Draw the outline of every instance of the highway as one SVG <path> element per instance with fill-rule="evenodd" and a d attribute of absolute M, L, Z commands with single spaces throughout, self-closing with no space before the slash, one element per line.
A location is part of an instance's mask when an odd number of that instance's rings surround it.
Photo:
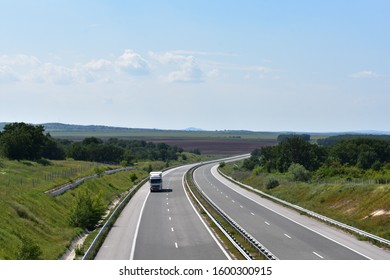
<path fill-rule="evenodd" d="M 212 260 L 218 259 L 223 260 L 230 259 L 229 254 L 223 249 L 190 202 L 183 188 L 183 177 L 185 173 L 191 166 L 184 166 L 164 172 L 163 177 L 163 191 L 150 193 L 149 188 L 149 182 L 142 186 L 125 208 L 109 233 L 95 259 L 102 260 L 126 260 L 130 259 L 139 260 Z"/>
<path fill-rule="evenodd" d="M 230 255 L 226 252 L 190 202 L 183 186 L 184 174 L 194 165 L 188 165 L 169 170 L 163 173 L 164 190 L 160 192 L 149 192 L 149 182 L 143 185 L 126 206 L 110 231 L 95 259 L 102 260 L 202 260 L 231 259 Z M 357 240 L 354 236 L 273 202 L 234 184 L 220 175 L 217 171 L 218 164 L 210 163 L 197 168 L 193 174 L 196 182 L 207 196 L 235 221 L 279 259 L 286 260 L 319 260 L 323 259 L 335 260 L 390 259 L 390 253 L 367 242 Z"/>
<path fill-rule="evenodd" d="M 325 224 L 269 201 L 234 184 L 223 177 L 217 171 L 216 163 L 202 166 L 194 172 L 194 179 L 207 196 L 244 229 L 261 243 L 279 259 L 291 260 L 295 259 L 306 260 L 326 259 L 333 260 L 389 259 L 390 253 L 366 242 L 359 241 L 354 237 L 340 230 L 330 227 Z"/>

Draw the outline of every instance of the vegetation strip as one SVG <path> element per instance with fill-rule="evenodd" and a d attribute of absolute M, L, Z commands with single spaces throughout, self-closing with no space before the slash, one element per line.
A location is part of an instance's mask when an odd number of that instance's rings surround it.
<path fill-rule="evenodd" d="M 131 190 L 111 214 L 107 220 L 102 227 L 85 254 L 82 259 L 85 260 L 93 260 L 101 246 L 104 242 L 105 238 L 119 216 L 121 212 L 130 200 L 140 187 L 148 181 L 148 177 L 139 182 L 135 187 L 134 186 Z"/>
<path fill-rule="evenodd" d="M 214 218 L 224 229 L 233 239 L 235 243 L 236 243 L 248 253 L 251 252 L 252 260 L 256 257 L 262 259 L 277 259 L 274 255 L 255 239 L 246 232 L 235 222 L 230 218 L 221 210 L 205 196 L 193 180 L 193 170 L 200 166 L 200 164 L 192 169 L 187 173 L 189 179 L 192 190 L 195 190 L 196 196 L 208 210 Z"/>
<path fill-rule="evenodd" d="M 74 182 L 62 185 L 54 188 L 45 192 L 45 193 L 49 193 L 52 197 L 55 197 L 62 194 L 67 191 L 76 187 L 83 183 L 87 180 L 96 178 L 100 175 L 98 174 L 95 174 L 81 178 L 76 179 Z M 133 167 L 124 167 L 126 168 L 121 168 L 104 171 L 104 175 L 111 175 L 120 172 L 125 171 L 132 170 L 135 168 Z"/>
<path fill-rule="evenodd" d="M 225 235 L 225 236 L 229 241 L 245 259 L 250 260 L 253 258 L 250 254 L 243 250 L 242 245 L 237 242 L 234 238 L 226 229 L 226 228 L 221 225 L 214 217 L 207 208 L 206 206 L 201 203 L 196 194 L 192 191 L 193 186 L 191 188 L 186 175 L 185 180 L 186 186 L 195 201 L 203 210 L 208 216 L 213 223 L 218 227 L 219 231 Z M 193 181 L 192 184 L 193 185 Z"/>
<path fill-rule="evenodd" d="M 270 199 L 278 202 L 286 206 L 290 207 L 323 221 L 337 226 L 348 230 L 360 235 L 367 237 L 380 242 L 387 245 L 390 245 L 390 241 L 375 235 L 356 228 L 337 221 L 304 208 L 293 204 L 275 197 L 249 186 L 237 181 L 230 177 L 225 174 L 218 168 L 218 172 L 227 179 L 240 186 L 255 192 Z"/>

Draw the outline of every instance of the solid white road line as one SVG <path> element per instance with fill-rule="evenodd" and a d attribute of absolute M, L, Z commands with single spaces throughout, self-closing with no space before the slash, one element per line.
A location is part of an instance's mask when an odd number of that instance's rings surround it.
<path fill-rule="evenodd" d="M 182 181 L 182 186 L 188 201 L 204 226 L 218 246 L 227 258 L 229 260 L 231 260 L 231 258 L 228 252 L 225 250 L 221 244 L 217 239 L 203 219 L 200 215 L 191 201 L 191 200 L 185 189 L 184 182 L 185 182 L 184 178 L 185 174 L 183 174 Z"/>
<path fill-rule="evenodd" d="M 216 171 L 217 167 L 217 165 L 213 166 L 211 170 L 211 174 L 219 181 L 227 187 L 246 198 L 265 208 L 301 226 L 319 235 L 350 250 L 368 259 L 372 260 L 373 259 L 360 252 L 326 235 L 299 222 L 295 220 L 294 219 L 282 214 L 279 212 L 267 206 L 260 203 L 254 199 L 243 193 L 244 188 L 238 187 L 239 186 L 233 183 L 231 183 L 239 188 L 235 190 L 235 188 L 228 185 L 221 181 L 222 180 L 216 176 L 221 176 L 223 176 L 218 174 L 218 171 Z M 228 180 L 223 177 L 223 180 Z"/>
<path fill-rule="evenodd" d="M 143 203 L 140 213 L 137 223 L 136 230 L 135 232 L 130 255 L 130 260 L 133 260 L 134 256 L 136 241 L 138 234 L 139 229 L 142 215 L 146 204 L 146 202 L 150 194 L 150 191 L 149 191 Z"/>

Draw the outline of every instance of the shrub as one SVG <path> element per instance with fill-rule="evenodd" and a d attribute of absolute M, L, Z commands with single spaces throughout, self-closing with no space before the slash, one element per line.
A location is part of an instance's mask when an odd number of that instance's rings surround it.
<path fill-rule="evenodd" d="M 84 256 L 85 252 L 84 247 L 83 245 L 78 245 L 75 247 L 75 251 L 76 257 Z"/>
<path fill-rule="evenodd" d="M 130 179 L 133 184 L 138 178 L 136 174 L 134 173 L 133 172 L 130 176 Z"/>
<path fill-rule="evenodd" d="M 292 163 L 294 164 L 291 164 L 288 170 L 288 172 L 292 177 L 294 181 L 301 181 L 306 182 L 310 180 L 311 175 L 309 171 L 303 166 L 302 165 L 297 163 Z"/>
<path fill-rule="evenodd" d="M 42 252 L 39 246 L 33 242 L 33 240 L 27 237 L 21 237 L 22 244 L 16 256 L 16 259 L 21 260 L 38 260 Z"/>
<path fill-rule="evenodd" d="M 266 184 L 266 189 L 269 190 L 277 187 L 278 185 L 279 187 L 279 181 L 277 179 L 273 178 L 269 178 Z"/>
<path fill-rule="evenodd" d="M 260 166 L 255 166 L 255 167 L 252 172 L 253 172 L 254 176 L 255 174 L 256 176 L 261 174 L 265 172 L 264 169 L 264 167 Z"/>
<path fill-rule="evenodd" d="M 99 196 L 94 197 L 88 192 L 82 192 L 77 198 L 76 205 L 71 215 L 70 220 L 70 226 L 78 227 L 89 230 L 93 230 L 96 226 L 100 220 L 105 211 L 104 207 Z"/>

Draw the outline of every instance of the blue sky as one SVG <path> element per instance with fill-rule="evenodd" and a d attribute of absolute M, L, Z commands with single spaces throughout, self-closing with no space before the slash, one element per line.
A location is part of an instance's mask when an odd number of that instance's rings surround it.
<path fill-rule="evenodd" d="M 111 1 L 72 1 L 42 1 L 0 0 L 0 121 L 21 121 L 33 123 L 55 122 L 169 129 L 196 127 L 209 130 L 242 129 L 261 131 L 313 131 L 390 130 L 389 116 L 390 98 L 390 70 L 389 1 L 370 0 L 338 1 L 272 1 L 268 0 L 218 1 Z"/>

